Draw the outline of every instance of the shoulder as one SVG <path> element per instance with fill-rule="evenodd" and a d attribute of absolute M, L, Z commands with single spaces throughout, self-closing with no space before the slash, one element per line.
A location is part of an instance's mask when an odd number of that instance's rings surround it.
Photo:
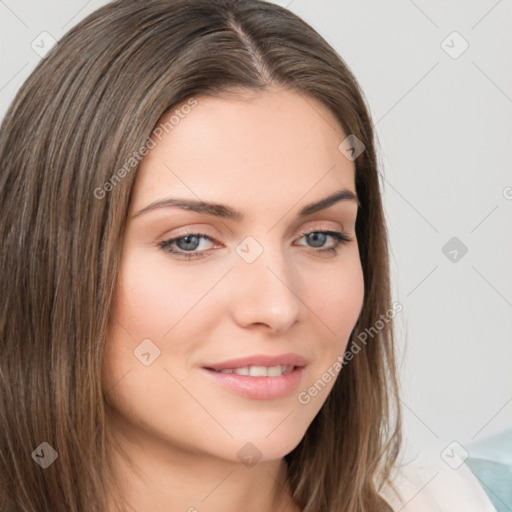
<path fill-rule="evenodd" d="M 388 486 L 381 493 L 390 503 L 396 511 L 405 512 L 451 512 L 455 510 L 463 510 L 467 512 L 497 512 L 475 476 L 465 464 L 453 469 L 447 465 L 422 465 L 415 463 L 410 463 L 395 469 L 392 479 L 395 488 L 401 496 L 399 496 Z"/>

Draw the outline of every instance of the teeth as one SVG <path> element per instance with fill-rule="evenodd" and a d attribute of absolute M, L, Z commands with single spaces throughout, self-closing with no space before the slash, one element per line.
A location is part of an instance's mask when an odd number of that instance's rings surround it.
<path fill-rule="evenodd" d="M 278 376 L 282 375 L 283 371 L 281 366 L 276 366 L 274 367 L 269 367 L 266 372 L 268 377 L 274 376 Z"/>
<path fill-rule="evenodd" d="M 261 366 L 253 366 L 249 367 L 249 375 L 253 377 L 261 377 L 268 376 L 267 371 L 269 370 L 265 367 Z"/>
<path fill-rule="evenodd" d="M 287 373 L 291 372 L 294 368 L 294 366 L 288 365 L 281 365 L 272 367 L 256 366 L 250 366 L 233 369 L 216 370 L 220 373 L 225 373 L 249 376 L 256 377 L 271 377 L 280 376 Z"/>

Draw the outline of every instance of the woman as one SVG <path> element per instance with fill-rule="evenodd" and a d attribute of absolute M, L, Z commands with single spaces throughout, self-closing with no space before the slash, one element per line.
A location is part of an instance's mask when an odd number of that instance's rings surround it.
<path fill-rule="evenodd" d="M 6 115 L 0 135 L 1 175 L 2 302 L 1 335 L 2 360 L 0 508 L 4 511 L 171 511 L 391 511 L 392 470 L 400 453 L 401 425 L 393 342 L 393 318 L 402 305 L 390 301 L 387 241 L 371 122 L 358 84 L 340 57 L 312 28 L 284 8 L 256 0 L 121 0 L 97 10 L 64 36 L 26 81 Z"/>

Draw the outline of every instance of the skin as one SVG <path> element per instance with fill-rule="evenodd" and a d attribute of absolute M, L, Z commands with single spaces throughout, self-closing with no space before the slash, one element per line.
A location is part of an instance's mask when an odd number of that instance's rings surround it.
<path fill-rule="evenodd" d="M 301 510 L 296 503 L 280 501 L 279 490 L 290 496 L 283 457 L 296 447 L 332 389 L 334 378 L 307 405 L 298 402 L 297 394 L 310 388 L 343 353 L 363 305 L 364 283 L 355 231 L 357 203 L 347 199 L 303 219 L 296 217 L 302 207 L 346 188 L 355 194 L 354 164 L 337 149 L 346 136 L 333 114 L 317 100 L 288 90 L 270 89 L 265 92 L 248 92 L 244 99 L 197 97 L 198 104 L 143 158 L 137 173 L 130 207 L 113 307 L 102 383 L 109 403 L 109 425 L 118 444 L 129 456 L 139 470 L 135 471 L 118 455 L 116 464 L 125 486 L 123 494 L 135 511 L 263 512 Z M 200 369 L 206 364 L 256 354 L 274 355 L 291 352 L 299 354 L 308 360 L 299 388 L 284 398 L 269 400 L 248 399 L 207 380 Z M 133 216 L 153 202 L 170 196 L 223 203 L 244 213 L 244 221 L 223 219 L 178 208 L 158 208 Z M 158 243 L 185 235 L 185 230 L 210 236 L 214 241 L 202 239 L 193 251 L 206 255 L 189 261 L 164 251 Z M 352 241 L 340 244 L 335 254 L 317 252 L 336 244 L 329 235 L 315 244 L 302 232 L 343 231 Z M 134 350 L 146 338 L 159 348 L 161 354 L 147 367 L 134 356 Z M 252 236 L 264 250 L 250 265 L 235 250 L 247 236 Z M 236 454 L 249 441 L 262 453 L 259 462 L 251 467 L 244 465 Z M 188 247 L 183 240 L 173 250 L 186 252 Z"/>

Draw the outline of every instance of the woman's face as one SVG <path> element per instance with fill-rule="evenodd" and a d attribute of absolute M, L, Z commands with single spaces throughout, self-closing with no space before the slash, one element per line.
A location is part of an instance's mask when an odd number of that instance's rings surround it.
<path fill-rule="evenodd" d="M 103 381 L 119 433 L 174 453 L 204 455 L 235 461 L 279 459 L 296 447 L 333 387 L 334 378 L 343 378 L 343 371 L 332 377 L 336 361 L 340 361 L 363 304 L 363 277 L 355 231 L 357 202 L 346 198 L 300 212 L 345 189 L 355 195 L 354 163 L 337 148 L 346 137 L 332 113 L 316 100 L 291 91 L 274 90 L 251 94 L 246 101 L 201 97 L 189 108 L 173 108 L 174 119 L 152 139 L 157 142 L 140 163 L 132 197 L 112 315 Z M 171 205 L 175 200 L 222 205 L 185 208 Z M 219 368 L 238 369 L 235 373 L 214 371 Z M 338 242 L 336 232 L 351 239 Z"/>

